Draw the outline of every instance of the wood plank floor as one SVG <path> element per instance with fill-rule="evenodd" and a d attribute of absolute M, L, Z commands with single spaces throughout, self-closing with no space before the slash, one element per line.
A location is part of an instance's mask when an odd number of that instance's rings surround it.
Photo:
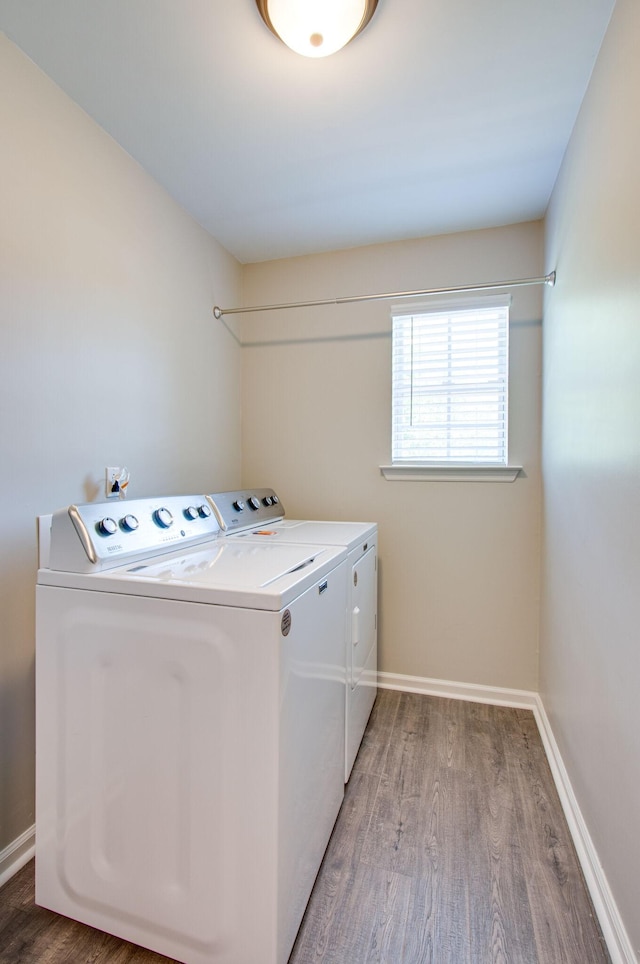
<path fill-rule="evenodd" d="M 605 964 L 609 961 L 576 858 L 532 712 L 389 691 L 380 692 L 346 792 L 347 794 L 288 964 L 524 964 Z M 168 959 L 34 906 L 33 860 L 0 891 L 0 963 L 10 964 L 166 964 Z"/>
<path fill-rule="evenodd" d="M 290 959 L 290 964 L 521 964 L 604 964 L 609 960 L 583 879 L 532 712 L 381 690 L 346 792 L 344 803 Z"/>

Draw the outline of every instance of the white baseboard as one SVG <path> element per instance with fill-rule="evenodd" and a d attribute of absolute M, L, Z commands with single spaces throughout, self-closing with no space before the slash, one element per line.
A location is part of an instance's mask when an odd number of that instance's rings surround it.
<path fill-rule="evenodd" d="M 507 706 L 517 708 L 534 709 L 538 696 L 534 691 L 521 690 L 450 681 L 380 672 L 378 676 L 378 687 L 398 690 L 461 700 Z"/>
<path fill-rule="evenodd" d="M 637 964 L 638 959 L 625 928 L 609 885 L 576 798 L 542 701 L 538 694 L 534 710 L 534 714 L 573 841 L 610 956 L 613 964 Z"/>
<path fill-rule="evenodd" d="M 35 823 L 4 849 L 0 853 L 0 887 L 22 868 L 35 854 Z"/>
<path fill-rule="evenodd" d="M 552 774 L 598 920 L 613 964 L 638 964 L 638 960 L 628 936 L 573 790 L 540 695 L 537 692 L 386 673 L 379 673 L 378 686 L 382 688 L 533 710 Z"/>

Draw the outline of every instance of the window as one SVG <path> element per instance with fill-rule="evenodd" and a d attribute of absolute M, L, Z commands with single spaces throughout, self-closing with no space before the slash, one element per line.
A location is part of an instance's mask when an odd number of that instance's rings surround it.
<path fill-rule="evenodd" d="M 392 310 L 392 459 L 394 465 L 477 466 L 508 466 L 508 357 L 509 297 L 498 296 L 448 305 L 401 307 Z"/>

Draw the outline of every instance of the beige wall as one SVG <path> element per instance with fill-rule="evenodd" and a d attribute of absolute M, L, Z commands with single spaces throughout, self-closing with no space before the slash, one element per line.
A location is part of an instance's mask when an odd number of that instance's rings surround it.
<path fill-rule="evenodd" d="M 541 290 L 531 288 L 514 290 L 511 333 L 511 460 L 524 465 L 526 476 L 513 483 L 390 482 L 381 477 L 379 466 L 390 461 L 390 308 L 387 302 L 244 315 L 242 324 L 243 350 L 243 485 L 273 485 L 281 495 L 291 517 L 375 520 L 380 526 L 380 658 L 383 671 L 500 686 L 537 689 L 540 492 L 539 465 Z M 245 304 L 276 303 L 383 291 L 398 291 L 534 276 L 542 274 L 542 225 L 536 222 L 499 229 L 384 245 L 247 266 L 243 278 Z"/>
<path fill-rule="evenodd" d="M 640 4 L 635 0 L 618 0 L 552 199 L 547 224 L 548 266 L 558 266 L 558 285 L 549 295 L 545 311 L 544 406 L 545 577 L 541 648 L 541 692 L 577 798 L 636 952 L 640 954 L 640 836 L 637 831 L 640 794 L 640 233 Z"/>
<path fill-rule="evenodd" d="M 132 472 L 131 495 L 236 486 L 240 480 L 240 367 L 238 346 L 225 327 L 212 321 L 211 305 L 238 299 L 240 266 L 159 188 L 122 150 L 0 34 L 0 400 L 0 456 L 1 460 L 0 543 L 0 852 L 33 823 L 34 719 L 33 667 L 34 653 L 35 516 L 71 502 L 101 497 L 104 466 L 126 464 Z"/>

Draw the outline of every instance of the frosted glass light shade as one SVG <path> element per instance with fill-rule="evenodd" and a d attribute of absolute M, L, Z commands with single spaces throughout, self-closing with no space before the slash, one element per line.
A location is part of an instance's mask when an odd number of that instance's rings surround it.
<path fill-rule="evenodd" d="M 344 46 L 367 25 L 375 10 L 378 0 L 255 0 L 266 25 L 288 46 L 297 53 L 310 57 L 324 57 L 336 52 Z"/>

